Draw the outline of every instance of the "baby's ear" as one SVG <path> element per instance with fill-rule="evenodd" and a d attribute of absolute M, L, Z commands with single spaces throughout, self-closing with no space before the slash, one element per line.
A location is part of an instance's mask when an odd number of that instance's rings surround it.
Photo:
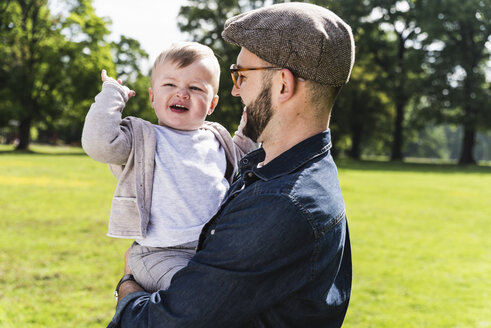
<path fill-rule="evenodd" d="M 154 98 L 152 88 L 149 88 L 149 98 L 152 108 L 154 105 Z"/>
<path fill-rule="evenodd" d="M 219 97 L 218 95 L 215 95 L 212 100 L 210 104 L 210 106 L 207 112 L 208 115 L 211 115 L 216 107 L 218 103 Z"/>

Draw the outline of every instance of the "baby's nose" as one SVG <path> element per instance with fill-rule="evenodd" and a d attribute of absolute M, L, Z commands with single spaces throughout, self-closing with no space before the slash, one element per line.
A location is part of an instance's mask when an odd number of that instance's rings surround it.
<path fill-rule="evenodd" d="M 189 93 L 187 89 L 185 88 L 179 88 L 177 92 L 177 96 L 184 98 L 189 98 Z"/>

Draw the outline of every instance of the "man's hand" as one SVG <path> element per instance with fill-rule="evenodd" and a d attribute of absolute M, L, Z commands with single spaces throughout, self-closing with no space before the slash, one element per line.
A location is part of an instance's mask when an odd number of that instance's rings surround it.
<path fill-rule="evenodd" d="M 101 72 L 101 78 L 102 82 L 110 81 L 114 81 L 121 85 L 123 88 L 129 99 L 137 94 L 136 93 L 136 92 L 123 85 L 121 80 L 119 79 L 116 80 L 116 79 L 107 76 L 107 73 L 105 69 L 104 68 Z"/>
<path fill-rule="evenodd" d="M 247 114 L 246 107 L 244 107 L 243 110 L 243 114 L 242 114 L 240 122 L 238 128 L 238 132 L 242 132 L 242 131 L 245 126 L 247 122 Z"/>
<path fill-rule="evenodd" d="M 121 284 L 118 293 L 118 302 L 125 297 L 125 296 L 138 291 L 144 291 L 144 290 L 139 284 L 134 281 L 128 280 Z M 128 264 L 128 260 L 129 256 L 130 248 L 126 251 L 125 256 L 125 265 L 124 274 L 132 274 Z"/>

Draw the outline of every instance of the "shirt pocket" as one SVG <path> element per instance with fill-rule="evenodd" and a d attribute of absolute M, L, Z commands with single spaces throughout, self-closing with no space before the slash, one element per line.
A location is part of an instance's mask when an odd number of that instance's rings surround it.
<path fill-rule="evenodd" d="M 142 231 L 140 213 L 138 209 L 138 204 L 135 197 L 121 197 L 115 196 L 112 201 L 110 218 L 109 223 L 109 230 L 108 234 L 111 236 L 126 238 L 142 238 Z"/>

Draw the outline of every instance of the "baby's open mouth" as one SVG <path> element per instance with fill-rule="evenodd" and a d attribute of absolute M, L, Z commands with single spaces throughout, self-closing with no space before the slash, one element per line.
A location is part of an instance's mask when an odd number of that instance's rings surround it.
<path fill-rule="evenodd" d="M 190 110 L 187 107 L 177 104 L 173 105 L 171 105 L 170 107 L 173 111 L 182 112 Z"/>

